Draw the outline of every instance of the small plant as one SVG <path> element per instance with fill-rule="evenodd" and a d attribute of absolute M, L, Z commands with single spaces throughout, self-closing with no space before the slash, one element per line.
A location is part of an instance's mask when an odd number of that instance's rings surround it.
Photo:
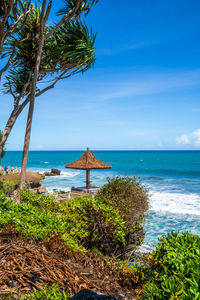
<path fill-rule="evenodd" d="M 62 190 L 60 190 L 59 189 L 58 194 L 65 194 L 66 192 Z"/>
<path fill-rule="evenodd" d="M 29 295 L 23 295 L 18 299 L 21 300 L 44 300 L 48 299 L 63 300 L 68 300 L 69 298 L 69 294 L 64 291 L 65 290 L 60 289 L 58 285 L 57 284 L 53 284 L 53 285 L 49 287 L 46 285 L 45 285 L 39 290 L 37 290 L 33 293 Z"/>
<path fill-rule="evenodd" d="M 1 192 L 6 194 L 6 195 L 10 196 L 18 186 L 19 182 L 19 180 L 15 179 L 3 179 L 1 180 L 0 181 L 0 190 Z"/>
<path fill-rule="evenodd" d="M 182 300 L 192 299 L 196 300 L 200 299 L 200 237 L 186 232 L 182 234 L 175 232 L 171 232 L 171 233 L 159 239 L 159 243 L 155 250 L 148 257 L 148 265 L 140 265 L 136 264 L 131 268 L 134 275 L 139 277 L 143 284 L 143 288 L 138 299 L 184 299 Z"/>

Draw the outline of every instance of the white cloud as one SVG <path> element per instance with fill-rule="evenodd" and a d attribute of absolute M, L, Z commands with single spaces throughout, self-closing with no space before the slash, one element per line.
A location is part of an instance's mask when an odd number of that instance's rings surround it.
<path fill-rule="evenodd" d="M 177 144 L 186 145 L 200 146 L 200 128 L 188 134 L 184 134 L 181 136 L 176 138 L 176 142 Z"/>
<path fill-rule="evenodd" d="M 194 139 L 194 143 L 196 146 L 200 146 L 200 129 L 198 129 L 192 133 L 192 135 Z"/>
<path fill-rule="evenodd" d="M 190 139 L 188 135 L 185 134 L 181 136 L 177 138 L 176 137 L 176 142 L 177 144 L 188 145 L 190 144 Z"/>

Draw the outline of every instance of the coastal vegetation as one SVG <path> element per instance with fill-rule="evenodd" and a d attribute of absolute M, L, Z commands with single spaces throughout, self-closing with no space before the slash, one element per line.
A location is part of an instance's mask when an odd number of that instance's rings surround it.
<path fill-rule="evenodd" d="M 7 200 L 6 196 L 1 195 L 1 209 L 0 224 L 1 228 L 5 228 L 7 225 L 12 223 L 16 232 L 21 233 L 28 238 L 34 237 L 40 240 L 48 240 L 55 231 L 66 244 L 71 249 L 83 252 L 93 248 L 105 252 L 104 245 L 110 242 L 125 244 L 125 227 L 123 219 L 119 215 L 118 210 L 109 205 L 104 204 L 100 201 L 89 196 L 78 197 L 60 202 L 55 202 L 55 198 L 49 195 L 45 196 L 27 192 L 21 191 L 20 195 L 21 199 L 21 204 L 16 204 L 11 200 Z"/>
<path fill-rule="evenodd" d="M 158 244 L 152 253 L 141 256 L 139 262 L 135 262 L 130 267 L 130 261 L 126 259 L 126 246 L 132 249 L 132 257 L 134 261 L 134 252 L 137 246 L 141 243 L 142 239 L 140 234 L 143 223 L 144 214 L 148 206 L 146 190 L 136 178 L 124 177 L 126 178 L 115 177 L 117 178 L 108 178 L 108 183 L 101 188 L 94 198 L 88 195 L 65 200 L 57 202 L 53 195 L 40 195 L 24 191 L 20 191 L 21 203 L 17 204 L 12 200 L 8 199 L 2 192 L 0 196 L 0 238 L 6 249 L 11 246 L 12 254 L 19 258 L 20 253 L 24 252 L 22 261 L 18 259 L 16 269 L 11 266 L 13 274 L 9 280 L 1 276 L 1 286 L 8 285 L 12 283 L 21 299 L 53 299 L 53 295 L 57 293 L 58 299 L 67 299 L 80 289 L 80 281 L 84 282 L 82 286 L 97 289 L 109 295 L 118 297 L 120 293 L 141 299 L 198 299 L 199 295 L 200 265 L 200 238 L 187 232 L 181 234 L 173 232 L 160 238 Z M 44 271 L 44 267 L 39 271 L 32 272 L 30 267 L 25 268 L 24 265 L 32 262 L 38 266 L 43 263 L 50 266 L 56 273 L 48 269 Z M 138 239 L 127 240 L 127 235 L 138 232 Z M 6 255 L 11 255 L 9 251 L 5 250 L 2 255 L 6 263 Z M 58 258 L 66 266 L 64 270 L 58 269 L 62 266 L 58 263 Z M 97 276 L 103 284 L 99 285 L 93 281 Z M 126 211 L 131 210 L 130 215 L 126 215 Z M 26 285 L 26 293 L 21 293 Z M 66 288 L 66 275 L 69 281 Z M 48 260 L 42 262 L 42 257 Z M 14 257 L 11 264 L 15 264 Z M 137 214 L 136 207 L 140 213 Z"/>
<path fill-rule="evenodd" d="M 137 276 L 141 282 L 143 287 L 139 295 L 139 299 L 191 299 L 196 300 L 200 298 L 200 237 L 186 232 L 182 234 L 176 232 L 172 232 L 160 238 L 155 250 L 145 258 L 145 264 L 136 264 L 131 267 L 132 272 Z"/>
<path fill-rule="evenodd" d="M 17 188 L 19 185 L 19 180 L 15 179 L 8 179 L 2 180 L 0 176 L 0 192 L 6 194 L 7 196 L 11 196 Z"/>
<path fill-rule="evenodd" d="M 20 178 L 20 172 L 14 172 L 14 171 L 7 174 L 6 173 L 5 171 L 0 171 L 0 192 L 5 194 L 7 196 L 12 197 L 10 196 L 14 197 L 14 195 L 19 188 Z M 24 189 L 27 190 L 28 190 L 31 188 L 38 188 L 42 185 L 40 183 L 44 178 L 45 177 L 41 175 L 43 174 L 27 171 L 26 174 L 26 181 Z"/>
<path fill-rule="evenodd" d="M 145 214 L 148 208 L 148 194 L 147 190 L 137 178 L 128 176 L 124 177 L 117 176 L 113 178 L 107 178 L 108 182 L 100 188 L 95 197 L 103 203 L 111 206 L 119 211 L 119 216 L 123 219 L 125 227 L 125 244 L 120 246 L 119 248 L 116 248 L 116 245 L 109 244 L 110 250 L 112 253 L 115 249 L 117 255 L 120 256 L 130 257 L 131 253 L 133 252 L 135 247 L 140 245 L 142 243 L 145 233 L 143 226 Z M 129 246 L 132 245 L 132 247 Z"/>

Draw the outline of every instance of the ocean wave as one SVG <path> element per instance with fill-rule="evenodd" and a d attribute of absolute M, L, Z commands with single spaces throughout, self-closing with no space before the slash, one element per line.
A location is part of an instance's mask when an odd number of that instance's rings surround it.
<path fill-rule="evenodd" d="M 65 172 L 63 170 L 59 176 L 60 178 L 60 176 L 65 178 L 74 177 L 80 175 L 80 172 Z"/>
<path fill-rule="evenodd" d="M 50 176 L 51 179 L 61 179 L 61 180 L 65 178 L 70 178 L 75 177 L 81 174 L 79 173 L 81 172 L 67 172 L 61 171 L 60 175 Z M 49 178 L 48 176 L 47 178 Z"/>
<path fill-rule="evenodd" d="M 200 216 L 200 195 L 199 195 L 195 193 L 185 194 L 181 193 L 159 192 L 154 191 L 150 193 L 150 211 L 161 212 L 168 212 L 178 214 L 187 214 L 196 215 Z"/>
<path fill-rule="evenodd" d="M 56 186 L 50 186 L 52 187 L 47 187 L 47 192 L 51 194 L 54 193 L 54 190 L 58 190 L 57 191 L 61 190 L 65 192 L 67 192 L 71 191 L 71 188 L 69 187 L 60 187 L 60 188 Z"/>

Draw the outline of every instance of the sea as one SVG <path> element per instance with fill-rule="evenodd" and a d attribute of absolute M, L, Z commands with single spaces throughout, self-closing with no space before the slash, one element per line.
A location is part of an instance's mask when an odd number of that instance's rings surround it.
<path fill-rule="evenodd" d="M 200 151 L 92 151 L 98 159 L 111 165 L 113 169 L 91 171 L 91 180 L 93 185 L 101 186 L 106 183 L 107 177 L 122 176 L 134 176 L 138 177 L 143 185 L 148 189 L 149 199 L 149 210 L 147 211 L 144 225 L 146 232 L 145 238 L 142 247 L 142 251 L 150 251 L 157 243 L 159 237 L 172 231 L 176 231 L 180 232 L 187 231 L 194 234 L 200 235 Z M 43 182 L 49 193 L 55 189 L 68 191 L 73 186 L 77 187 L 84 186 L 85 182 L 85 171 L 81 170 L 73 170 L 64 168 L 64 165 L 69 163 L 79 158 L 84 151 L 30 151 L 29 156 L 27 169 L 35 172 L 41 172 L 50 171 L 52 167 L 61 170 L 61 176 L 47 177 Z M 2 161 L 2 165 L 12 166 L 20 168 L 22 157 L 22 152 L 18 151 L 8 151 Z"/>

